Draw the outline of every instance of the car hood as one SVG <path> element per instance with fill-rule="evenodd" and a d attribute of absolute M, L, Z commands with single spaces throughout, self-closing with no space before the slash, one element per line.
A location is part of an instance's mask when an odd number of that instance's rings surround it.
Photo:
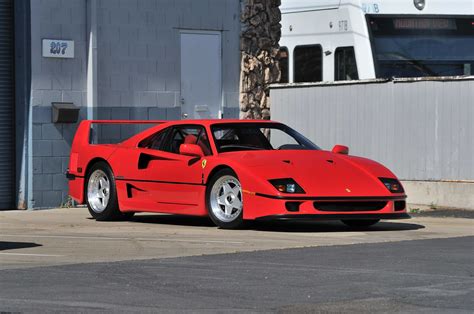
<path fill-rule="evenodd" d="M 316 150 L 288 150 L 276 151 L 252 151 L 225 153 L 221 155 L 230 159 L 242 167 L 247 169 L 255 176 L 265 180 L 281 178 L 292 178 L 303 188 L 308 196 L 344 196 L 348 197 L 355 196 L 387 196 L 392 195 L 381 182 L 378 177 L 395 178 L 394 174 L 377 162 L 363 158 L 332 153 L 328 151 Z"/>

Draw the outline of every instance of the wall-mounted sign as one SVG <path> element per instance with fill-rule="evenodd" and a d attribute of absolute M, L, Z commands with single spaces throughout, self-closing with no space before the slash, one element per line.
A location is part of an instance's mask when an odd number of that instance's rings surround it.
<path fill-rule="evenodd" d="M 42 44 L 42 57 L 59 58 L 74 58 L 74 41 L 66 40 L 59 40 L 43 39 Z"/>

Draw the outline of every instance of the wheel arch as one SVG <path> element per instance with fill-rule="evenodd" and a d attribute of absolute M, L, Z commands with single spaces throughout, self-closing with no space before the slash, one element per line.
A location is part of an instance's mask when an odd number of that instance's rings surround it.
<path fill-rule="evenodd" d="M 215 176 L 215 174 L 221 170 L 226 169 L 228 169 L 234 172 L 238 179 L 238 175 L 237 173 L 231 166 L 222 164 L 213 168 L 207 176 L 205 182 L 203 182 L 207 185 L 211 179 Z"/>
<path fill-rule="evenodd" d="M 101 157 L 96 157 L 92 159 L 91 159 L 88 163 L 86 167 L 85 173 L 84 171 L 86 178 L 88 175 L 90 170 L 93 166 L 95 164 L 99 162 L 104 162 L 106 163 L 111 167 L 107 160 Z"/>
<path fill-rule="evenodd" d="M 252 191 L 262 191 L 264 194 L 269 188 L 265 186 L 269 183 L 263 178 L 254 172 L 250 169 L 243 167 L 237 163 L 231 165 L 227 164 L 220 164 L 214 167 L 205 178 L 203 183 L 208 187 L 210 180 L 215 176 L 217 172 L 224 169 L 228 169 L 232 171 L 240 182 L 241 186 L 247 190 Z M 275 191 L 271 190 L 266 193 L 272 193 Z"/>
<path fill-rule="evenodd" d="M 105 158 L 97 157 L 90 160 L 87 165 L 84 174 L 85 174 L 84 181 L 83 191 L 84 195 L 84 200 L 86 200 L 85 198 L 87 194 L 87 183 L 90 169 L 97 163 L 99 162 L 103 162 L 106 163 L 112 170 L 112 168 Z"/>
<path fill-rule="evenodd" d="M 212 202 L 210 197 L 215 183 L 219 178 L 216 174 L 221 171 L 226 170 L 228 174 L 232 173 L 240 183 L 237 173 L 230 165 L 220 164 L 212 169 L 207 177 L 206 184 L 206 188 L 204 204 L 205 204 L 208 214 L 211 220 L 219 227 L 225 229 L 234 229 L 242 227 L 244 223 L 243 218 L 243 209 L 241 204 L 240 209 L 238 215 L 231 220 L 227 220 L 223 219 L 220 215 L 216 213 L 212 206 Z M 243 191 L 240 191 L 241 198 L 243 197 Z M 227 207 L 225 211 L 227 214 Z M 242 199 L 241 200 L 242 205 Z"/>
<path fill-rule="evenodd" d="M 132 213 L 121 213 L 118 201 L 118 191 L 115 184 L 110 183 L 109 198 L 108 203 L 103 211 L 99 212 L 94 212 L 87 200 L 88 186 L 88 177 L 92 174 L 92 170 L 95 170 L 100 169 L 105 172 L 107 176 L 111 175 L 113 177 L 108 177 L 109 180 L 113 181 L 114 178 L 113 169 L 110 163 L 105 159 L 101 157 L 95 157 L 88 162 L 86 167 L 84 185 L 84 202 L 87 206 L 92 217 L 99 221 L 118 220 L 126 219 L 134 214 Z M 104 163 L 98 166 L 94 169 L 94 166 L 99 163 Z"/>

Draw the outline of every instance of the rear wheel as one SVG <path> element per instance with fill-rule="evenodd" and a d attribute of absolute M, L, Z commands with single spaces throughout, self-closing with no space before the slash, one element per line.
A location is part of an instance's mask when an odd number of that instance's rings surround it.
<path fill-rule="evenodd" d="M 110 167 L 106 162 L 98 162 L 93 165 L 88 173 L 86 190 L 87 204 L 89 211 L 93 218 L 103 221 L 123 219 L 127 214 L 122 214 L 119 209 L 114 176 Z"/>
<path fill-rule="evenodd" d="M 235 173 L 229 169 L 224 169 L 219 171 L 213 176 L 208 185 L 206 193 L 206 202 L 210 218 L 219 227 L 227 229 L 235 229 L 243 226 L 243 212 L 242 191 L 240 183 Z"/>
<path fill-rule="evenodd" d="M 366 220 L 342 220 L 343 223 L 352 228 L 366 228 L 371 226 L 374 225 L 380 221 L 379 219 L 368 219 Z"/>

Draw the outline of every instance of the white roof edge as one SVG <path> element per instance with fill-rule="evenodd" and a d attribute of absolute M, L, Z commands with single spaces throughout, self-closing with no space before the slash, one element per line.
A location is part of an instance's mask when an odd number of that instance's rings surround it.
<path fill-rule="evenodd" d="M 280 9 L 283 14 L 288 13 L 292 13 L 308 11 L 321 10 L 338 9 L 340 2 L 340 0 L 282 0 L 281 4 Z"/>
<path fill-rule="evenodd" d="M 376 84 L 392 82 L 395 83 L 409 83 L 427 81 L 437 81 L 441 82 L 452 81 L 474 81 L 474 76 L 444 76 L 442 77 L 426 77 L 404 78 L 386 78 L 357 80 L 345 81 L 327 81 L 321 82 L 299 83 L 274 83 L 269 86 L 270 89 L 297 88 L 324 86 L 352 85 Z"/>
<path fill-rule="evenodd" d="M 288 9 L 281 9 L 281 13 L 284 14 L 292 13 L 305 12 L 313 11 L 326 10 L 335 10 L 339 8 L 338 6 L 332 6 L 322 7 L 320 6 L 316 7 L 312 6 L 314 7 L 304 7 Z"/>

